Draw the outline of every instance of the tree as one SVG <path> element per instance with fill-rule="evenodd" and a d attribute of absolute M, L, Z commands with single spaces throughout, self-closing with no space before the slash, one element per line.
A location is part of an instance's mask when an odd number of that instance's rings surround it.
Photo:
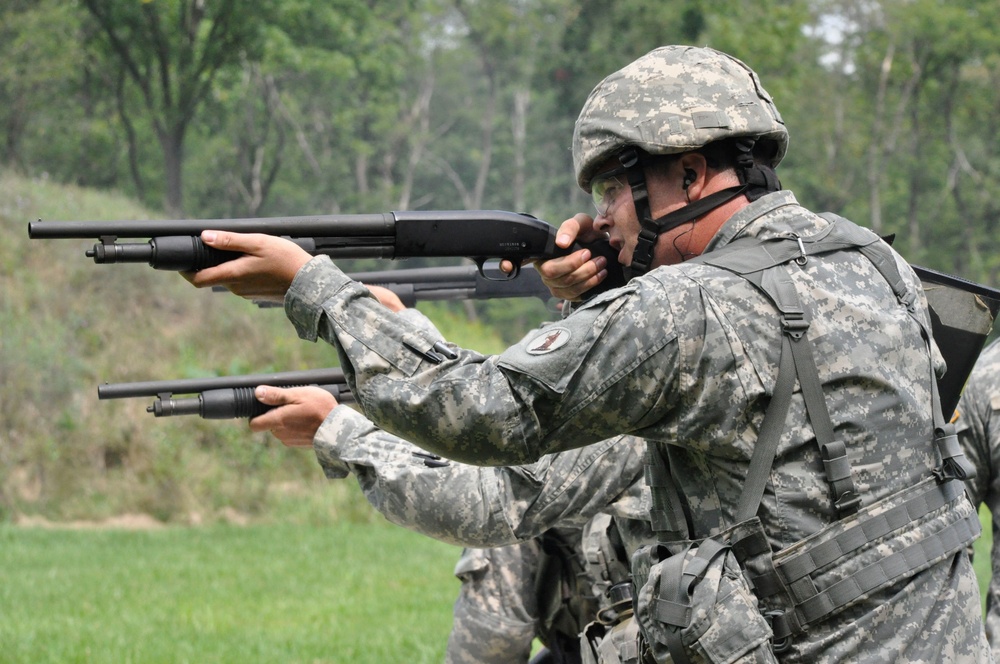
<path fill-rule="evenodd" d="M 183 216 L 183 173 L 185 136 L 199 108 L 211 91 L 213 80 L 219 71 L 259 57 L 261 29 L 268 19 L 270 9 L 267 2 L 256 2 L 253 11 L 247 11 L 235 0 L 208 2 L 201 0 L 80 0 L 99 27 L 97 37 L 107 58 L 139 92 L 137 105 L 119 89 L 119 112 L 126 127 L 137 121 L 140 114 L 146 114 L 153 126 L 162 152 L 166 184 L 165 207 L 170 215 Z"/>
<path fill-rule="evenodd" d="M 0 162 L 30 172 L 41 161 L 29 141 L 38 133 L 45 133 L 47 142 L 54 150 L 62 149 L 64 159 L 72 148 L 62 143 L 63 132 L 81 134 L 80 125 L 88 110 L 79 108 L 84 105 L 65 102 L 80 100 L 81 78 L 78 66 L 82 58 L 79 36 L 79 18 L 73 7 L 57 0 L 32 1 L 26 0 L 12 0 L 0 6 L 0 133 Z"/>

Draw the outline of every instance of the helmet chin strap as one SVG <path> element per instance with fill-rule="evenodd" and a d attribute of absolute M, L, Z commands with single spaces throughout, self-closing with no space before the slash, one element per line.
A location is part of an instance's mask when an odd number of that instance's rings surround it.
<path fill-rule="evenodd" d="M 638 150 L 634 148 L 627 148 L 619 154 L 619 161 L 624 168 L 632 193 L 635 210 L 641 226 L 636 247 L 633 253 L 631 265 L 623 268 L 627 280 L 645 273 L 652 267 L 653 253 L 659 236 L 683 224 L 693 221 L 742 194 L 752 201 L 769 192 L 780 190 L 780 185 L 773 171 L 764 171 L 753 164 L 751 153 L 754 141 L 744 140 L 737 144 L 741 153 L 737 160 L 737 170 L 741 184 L 715 192 L 656 219 L 652 219 L 642 159 Z"/>
<path fill-rule="evenodd" d="M 642 226 L 636 248 L 633 254 L 632 263 L 627 269 L 630 276 L 637 276 L 650 270 L 653 251 L 659 235 L 666 233 L 686 223 L 691 222 L 747 191 L 750 185 L 741 184 L 718 191 L 654 220 L 650 219 L 649 209 L 647 201 L 641 223 Z"/>
<path fill-rule="evenodd" d="M 654 249 L 659 236 L 685 223 L 692 221 L 741 194 L 745 193 L 749 185 L 742 184 L 716 192 L 656 219 L 652 219 L 649 203 L 645 175 L 639 152 L 633 148 L 628 148 L 619 155 L 619 160 L 625 170 L 632 193 L 635 210 L 641 226 L 636 248 L 633 253 L 631 265 L 624 267 L 626 278 L 642 275 L 651 268 Z"/>

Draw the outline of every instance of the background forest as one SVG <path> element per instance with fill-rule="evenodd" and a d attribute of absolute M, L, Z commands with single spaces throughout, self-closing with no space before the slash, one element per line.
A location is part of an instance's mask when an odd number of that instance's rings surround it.
<path fill-rule="evenodd" d="M 328 496 L 314 504 L 301 496 L 323 481 L 313 459 L 227 423 L 153 421 L 140 405 L 95 403 L 96 383 L 298 369 L 336 361 L 328 349 L 301 343 L 281 318 L 231 298 L 191 292 L 177 278 L 135 266 L 93 266 L 73 242 L 27 242 L 24 222 L 34 219 L 217 218 L 432 209 L 494 208 L 527 212 L 554 223 L 591 206 L 574 184 L 569 148 L 573 122 L 588 92 L 605 75 L 661 43 L 708 45 L 738 56 L 756 70 L 784 116 L 792 141 L 779 176 L 808 208 L 838 212 L 883 234 L 896 233 L 896 246 L 912 262 L 1000 286 L 1000 256 L 996 250 L 1000 204 L 1000 16 L 994 0 L 615 0 L 50 0 L 6 0 L 0 8 L 0 216 L 7 238 L 0 255 L 0 520 L 39 514 L 49 519 L 94 518 L 139 511 L 165 521 L 209 520 L 229 509 L 251 516 L 284 507 L 309 520 L 330 518 Z M 519 302 L 429 308 L 451 339 L 487 352 L 501 348 L 547 315 L 541 305 Z"/>

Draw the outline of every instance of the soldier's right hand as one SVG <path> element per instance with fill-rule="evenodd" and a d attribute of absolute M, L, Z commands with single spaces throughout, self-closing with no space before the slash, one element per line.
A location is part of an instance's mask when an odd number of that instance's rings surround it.
<path fill-rule="evenodd" d="M 544 283 L 549 289 L 554 297 L 565 300 L 578 301 L 582 294 L 590 290 L 602 282 L 607 276 L 607 258 L 594 254 L 588 249 L 583 249 L 562 257 L 535 262 L 536 268 Z M 589 215 L 580 213 L 562 223 L 557 233 L 556 244 L 562 248 L 570 247 L 575 241 L 590 242 L 607 236 L 593 229 L 593 220 Z"/>

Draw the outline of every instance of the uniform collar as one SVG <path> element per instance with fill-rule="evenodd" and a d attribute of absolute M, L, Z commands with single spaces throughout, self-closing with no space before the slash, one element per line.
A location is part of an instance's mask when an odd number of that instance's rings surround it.
<path fill-rule="evenodd" d="M 722 226 L 706 247 L 704 254 L 721 248 L 742 235 L 756 235 L 749 227 L 753 222 L 772 213 L 779 208 L 791 205 L 798 206 L 798 202 L 792 191 L 782 190 L 764 196 L 742 208 L 730 217 Z"/>

